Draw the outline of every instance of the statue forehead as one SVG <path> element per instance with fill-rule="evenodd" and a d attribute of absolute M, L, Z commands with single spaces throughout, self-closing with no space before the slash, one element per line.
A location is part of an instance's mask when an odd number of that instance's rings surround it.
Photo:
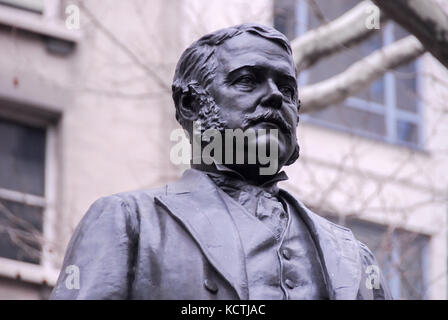
<path fill-rule="evenodd" d="M 245 65 L 252 65 L 265 64 L 273 66 L 285 73 L 295 76 L 295 69 L 292 56 L 279 44 L 269 39 L 264 38 L 260 36 L 246 32 L 227 40 L 217 48 L 217 56 L 220 68 L 229 71 Z"/>

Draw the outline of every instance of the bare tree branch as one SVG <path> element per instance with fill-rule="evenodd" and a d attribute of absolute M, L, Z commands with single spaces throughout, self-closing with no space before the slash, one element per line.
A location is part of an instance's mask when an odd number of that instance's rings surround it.
<path fill-rule="evenodd" d="M 158 74 L 146 64 L 125 44 L 114 35 L 108 28 L 104 26 L 92 12 L 86 7 L 82 1 L 80 1 L 79 4 L 83 11 L 89 18 L 94 25 L 113 43 L 129 57 L 133 63 L 139 67 L 150 77 L 155 81 L 160 88 L 170 92 L 170 86 L 165 82 L 165 78 L 162 77 Z"/>
<path fill-rule="evenodd" d="M 302 36 L 293 40 L 291 44 L 296 65 L 299 70 L 303 70 L 310 67 L 321 59 L 330 55 L 344 50 L 348 47 L 356 44 L 374 34 L 375 29 L 368 29 L 365 24 L 366 18 L 366 10 L 373 5 L 370 1 L 363 1 L 352 9 L 336 19 L 322 26 L 307 32 Z M 380 15 L 381 22 L 385 21 L 384 15 Z"/>
<path fill-rule="evenodd" d="M 157 92 L 151 92 L 131 93 L 123 92 L 115 90 L 109 90 L 97 88 L 85 87 L 83 89 L 87 92 L 99 95 L 106 96 L 119 99 L 140 100 L 156 100 L 161 98 L 166 92 L 161 91 Z"/>
<path fill-rule="evenodd" d="M 308 5 L 314 14 L 321 24 L 327 23 L 328 21 L 324 15 L 320 7 L 316 2 L 316 0 L 308 0 Z"/>
<path fill-rule="evenodd" d="M 382 11 L 419 39 L 426 49 L 446 67 L 448 68 L 448 16 L 435 0 L 396 0 L 392 1 L 388 0 L 373 0 L 374 3 L 380 7 Z"/>
<path fill-rule="evenodd" d="M 333 104 L 336 104 L 359 92 L 371 83 L 386 73 L 388 69 L 392 69 L 409 62 L 416 58 L 425 52 L 425 49 L 419 41 L 413 36 L 409 36 L 377 51 L 353 64 L 343 72 L 324 81 L 303 88 L 301 94 L 301 99 L 303 108 L 303 112 L 307 112 L 319 110 Z"/>

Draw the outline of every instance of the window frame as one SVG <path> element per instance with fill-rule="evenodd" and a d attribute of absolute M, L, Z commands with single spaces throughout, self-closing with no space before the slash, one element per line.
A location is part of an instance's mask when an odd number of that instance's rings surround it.
<path fill-rule="evenodd" d="M 42 224 L 43 228 L 42 233 L 44 241 L 41 250 L 40 264 L 35 264 L 7 258 L 0 256 L 0 276 L 21 280 L 33 283 L 50 285 L 54 286 L 57 280 L 58 272 L 54 265 L 54 254 L 55 250 L 52 246 L 55 242 L 56 202 L 56 188 L 57 160 L 56 148 L 57 142 L 56 125 L 48 122 L 44 123 L 40 121 L 32 122 L 28 122 L 7 117 L 1 116 L 6 121 L 13 121 L 19 124 L 44 128 L 46 132 L 44 175 L 44 196 L 38 196 L 4 188 L 0 188 L 0 200 L 7 200 L 39 207 L 43 209 L 42 220 Z"/>
<path fill-rule="evenodd" d="M 0 24 L 13 27 L 22 30 L 73 43 L 79 43 L 82 38 L 82 34 L 80 30 L 70 30 L 66 28 L 65 22 L 61 10 L 62 0 L 44 0 L 43 13 L 37 13 L 24 9 L 10 6 L 10 5 L 0 3 Z"/>
<path fill-rule="evenodd" d="M 339 124 L 330 123 L 326 121 L 315 118 L 308 114 L 301 114 L 301 120 L 306 123 L 315 124 L 324 127 L 355 135 L 409 148 L 418 151 L 424 151 L 424 111 L 422 99 L 417 99 L 415 113 L 406 110 L 402 110 L 398 108 L 396 96 L 396 78 L 392 70 L 383 75 L 384 87 L 384 98 L 383 105 L 377 102 L 365 100 L 357 97 L 348 97 L 345 101 L 344 106 L 350 108 L 363 111 L 366 111 L 383 116 L 386 130 L 386 135 L 372 133 L 357 129 L 349 128 Z M 308 26 L 309 8 L 305 0 L 294 0 L 297 1 L 295 16 L 297 21 L 296 28 L 296 32 L 297 36 L 301 36 L 308 31 Z M 404 120 L 417 126 L 417 139 L 416 143 L 406 142 L 398 139 L 397 134 L 397 120 Z M 394 42 L 394 25 L 390 22 L 383 27 L 382 32 L 383 46 L 386 46 Z M 422 96 L 422 79 L 420 75 L 422 67 L 422 58 L 418 58 L 414 60 L 416 72 L 416 96 Z M 299 88 L 307 85 L 309 70 L 300 71 L 298 82 Z"/>

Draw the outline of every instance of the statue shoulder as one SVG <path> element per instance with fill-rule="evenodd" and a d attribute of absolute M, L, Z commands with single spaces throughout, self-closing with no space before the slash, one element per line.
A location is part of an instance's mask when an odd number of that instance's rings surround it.
<path fill-rule="evenodd" d="M 119 193 L 99 198 L 90 206 L 78 225 L 77 230 L 83 230 L 90 229 L 90 226 L 95 225 L 101 221 L 101 225 L 124 230 L 131 236 L 138 235 L 139 231 L 140 216 L 141 212 L 150 212 L 154 210 L 154 197 L 163 194 L 164 187 L 156 189 L 139 190 Z"/>

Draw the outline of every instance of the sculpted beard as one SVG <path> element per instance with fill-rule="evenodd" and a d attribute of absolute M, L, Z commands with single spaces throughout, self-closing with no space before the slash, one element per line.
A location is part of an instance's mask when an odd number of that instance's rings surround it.
<path fill-rule="evenodd" d="M 200 103 L 197 121 L 200 121 L 201 125 L 201 136 L 207 129 L 215 129 L 224 134 L 224 131 L 227 127 L 227 122 L 224 120 L 222 118 L 219 106 L 217 105 L 215 101 L 210 95 L 206 94 L 201 94 L 199 98 Z"/>
<path fill-rule="evenodd" d="M 200 94 L 199 99 L 199 109 L 197 121 L 200 121 L 201 127 L 201 137 L 207 129 L 217 129 L 223 136 L 228 123 L 222 118 L 220 108 L 209 94 Z M 278 124 L 280 128 L 287 136 L 292 141 L 292 130 L 294 130 L 283 118 L 279 113 L 269 110 L 265 110 L 264 112 L 254 115 L 245 116 L 243 124 L 244 125 L 242 129 L 245 130 L 252 125 L 263 120 L 268 121 L 272 121 Z M 299 157 L 300 148 L 296 138 L 295 140 L 295 145 L 293 154 L 288 160 L 286 165 L 289 165 L 295 162 Z"/>

